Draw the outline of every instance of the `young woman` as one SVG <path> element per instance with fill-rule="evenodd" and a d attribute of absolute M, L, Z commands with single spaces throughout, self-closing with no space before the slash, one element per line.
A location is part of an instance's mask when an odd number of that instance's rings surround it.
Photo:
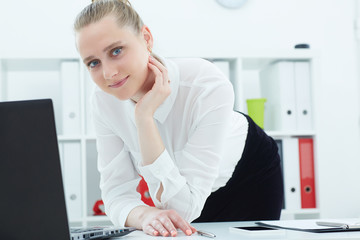
<path fill-rule="evenodd" d="M 283 197 L 282 175 L 276 143 L 269 137 L 246 115 L 233 111 L 234 92 L 230 81 L 210 62 L 200 59 L 167 59 L 158 57 L 152 53 L 154 39 L 149 29 L 127 1 L 115 0 L 98 0 L 86 7 L 78 16 L 74 24 L 77 48 L 97 87 L 93 97 L 93 115 L 97 138 L 98 166 L 101 176 L 100 186 L 107 214 L 114 224 L 136 227 L 151 235 L 176 236 L 179 228 L 189 236 L 196 231 L 189 222 L 228 221 L 279 219 Z M 136 189 L 141 176 L 147 181 L 155 207 L 144 205 Z"/>

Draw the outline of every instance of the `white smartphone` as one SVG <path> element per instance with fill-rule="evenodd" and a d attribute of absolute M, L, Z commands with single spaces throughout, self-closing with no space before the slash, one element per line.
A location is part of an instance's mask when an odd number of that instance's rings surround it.
<path fill-rule="evenodd" d="M 260 226 L 243 226 L 241 227 L 231 227 L 228 229 L 232 232 L 234 232 L 249 235 L 257 236 L 262 235 L 260 236 L 277 235 L 283 235 L 285 234 L 285 230 L 281 229 L 277 229 L 268 227 Z"/>

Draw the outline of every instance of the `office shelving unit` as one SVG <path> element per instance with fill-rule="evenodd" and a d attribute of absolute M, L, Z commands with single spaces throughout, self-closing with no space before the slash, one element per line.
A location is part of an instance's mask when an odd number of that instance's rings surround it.
<path fill-rule="evenodd" d="M 298 204 L 296 208 L 293 207 L 294 203 L 287 203 L 285 198 L 285 208 L 282 210 L 281 219 L 296 219 L 319 218 L 321 213 L 319 203 L 318 178 L 318 169 L 316 166 L 319 159 L 316 155 L 317 151 L 316 114 L 316 106 L 317 96 L 314 91 L 320 78 L 319 67 L 319 55 L 316 51 L 312 51 L 307 49 L 299 50 L 295 49 L 291 51 L 251 51 L 244 53 L 238 57 L 234 57 L 229 54 L 225 57 L 221 58 L 207 58 L 213 60 L 216 64 L 218 61 L 223 62 L 228 62 L 229 66 L 229 70 L 228 75 L 234 86 L 235 93 L 236 97 L 235 102 L 235 109 L 247 113 L 246 99 L 257 98 L 262 98 L 264 94 L 261 90 L 260 72 L 274 63 L 279 62 L 305 62 L 309 64 L 310 70 L 310 84 L 309 88 L 311 99 L 309 99 L 312 110 L 311 128 L 304 130 L 299 130 L 295 129 L 287 130 L 276 129 L 268 130 L 265 124 L 265 132 L 276 140 L 285 141 L 289 139 L 296 139 L 311 138 L 314 142 L 314 148 L 315 188 L 316 208 L 301 208 L 301 187 L 296 188 L 299 198 L 295 204 Z M 290 191 L 285 184 L 285 191 Z M 284 174 L 284 181 L 288 181 L 286 177 Z M 223 68 L 223 64 L 220 64 L 220 68 Z M 299 155 L 299 151 L 293 154 Z M 288 209 L 286 206 L 293 205 Z"/>
<path fill-rule="evenodd" d="M 85 226 L 110 223 L 107 216 L 93 216 L 92 209 L 94 202 L 101 199 L 99 187 L 99 176 L 96 165 L 96 139 L 92 125 L 89 101 L 94 84 L 92 82 L 80 58 L 5 58 L 0 60 L 0 101 L 7 101 L 42 98 L 53 98 L 61 159 L 63 168 L 63 174 L 68 212 L 71 224 L 75 226 L 80 225 Z M 259 89 L 258 75 L 260 70 L 271 63 L 278 60 L 307 61 L 311 64 L 312 107 L 315 107 L 316 96 L 314 92 L 316 82 L 318 78 L 318 54 L 311 50 L 293 50 L 285 51 L 280 50 L 250 51 L 239 53 L 234 52 L 213 54 L 209 55 L 205 54 L 193 56 L 175 56 L 179 57 L 202 57 L 217 62 L 221 61 L 228 63 L 229 68 L 228 73 L 235 90 L 235 109 L 246 113 L 246 98 L 258 97 Z M 314 138 L 315 162 L 317 162 L 316 151 L 316 127 L 314 123 L 314 129 L 310 131 L 268 131 L 267 133 L 277 139 L 298 137 L 300 136 Z M 283 210 L 282 217 L 287 219 L 292 218 L 312 218 L 320 216 L 320 208 L 313 209 Z M 315 177 L 317 169 L 315 164 Z"/>

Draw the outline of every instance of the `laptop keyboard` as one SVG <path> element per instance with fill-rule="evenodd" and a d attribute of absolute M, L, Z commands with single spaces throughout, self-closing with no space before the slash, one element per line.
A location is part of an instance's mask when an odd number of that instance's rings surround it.
<path fill-rule="evenodd" d="M 92 231 L 97 231 L 105 229 L 102 227 L 91 227 L 89 228 L 71 228 L 70 231 L 72 233 L 80 233 Z"/>
<path fill-rule="evenodd" d="M 133 228 L 122 228 L 106 227 L 102 227 L 96 226 L 98 227 L 92 227 L 86 228 L 82 227 L 78 228 L 70 228 L 71 236 L 71 240 L 81 240 L 100 239 L 106 239 L 112 237 L 117 237 L 125 235 L 137 229 Z"/>
<path fill-rule="evenodd" d="M 104 234 L 101 227 L 93 227 L 89 228 L 71 228 L 70 230 L 72 237 L 71 235 L 71 240 L 76 240 L 91 239 L 95 239 L 104 237 Z"/>

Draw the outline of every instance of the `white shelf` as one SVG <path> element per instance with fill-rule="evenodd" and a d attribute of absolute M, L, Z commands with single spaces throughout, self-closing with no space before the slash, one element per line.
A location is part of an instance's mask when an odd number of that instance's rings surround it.
<path fill-rule="evenodd" d="M 58 135 L 58 140 L 59 142 L 66 141 L 79 141 L 83 139 L 83 136 L 81 135 L 65 135 L 67 136 L 62 135 Z"/>
<path fill-rule="evenodd" d="M 314 208 L 312 209 L 307 209 L 291 210 L 285 210 L 287 209 L 282 210 L 282 213 L 289 214 L 320 214 L 320 210 L 318 208 Z"/>
<path fill-rule="evenodd" d="M 268 135 L 274 138 L 291 137 L 312 137 L 316 135 L 315 131 L 305 131 L 307 132 L 301 131 L 265 131 Z"/>
<path fill-rule="evenodd" d="M 96 140 L 96 136 L 92 135 L 88 135 L 90 136 L 86 136 L 85 139 L 88 140 L 93 141 L 91 140 Z"/>
<path fill-rule="evenodd" d="M 282 210 L 280 220 L 285 220 L 302 219 L 319 219 L 320 217 L 320 213 L 321 213 L 319 209 L 315 208 L 316 209 L 300 209 L 296 211 L 294 210 Z"/>
<path fill-rule="evenodd" d="M 233 60 L 240 59 L 246 62 L 247 61 L 261 62 L 272 59 L 272 60 L 283 59 L 294 59 L 292 60 L 310 59 L 319 56 L 319 52 L 315 50 L 309 49 L 247 49 L 236 49 L 238 50 L 220 48 L 216 49 L 216 48 L 211 51 L 206 50 L 202 53 L 198 52 L 194 53 L 194 55 L 190 55 L 187 53 L 182 54 L 177 52 L 177 56 L 169 54 L 165 57 L 185 57 L 183 58 L 192 57 L 199 57 L 209 59 L 231 59 Z"/>
<path fill-rule="evenodd" d="M 74 218 L 70 220 L 70 223 L 76 223 L 74 224 L 79 223 L 81 223 L 85 220 L 81 218 L 75 218 L 74 220 Z"/>
<path fill-rule="evenodd" d="M 87 216 L 85 220 L 89 222 L 103 222 L 110 221 L 109 217 L 107 216 Z"/>

